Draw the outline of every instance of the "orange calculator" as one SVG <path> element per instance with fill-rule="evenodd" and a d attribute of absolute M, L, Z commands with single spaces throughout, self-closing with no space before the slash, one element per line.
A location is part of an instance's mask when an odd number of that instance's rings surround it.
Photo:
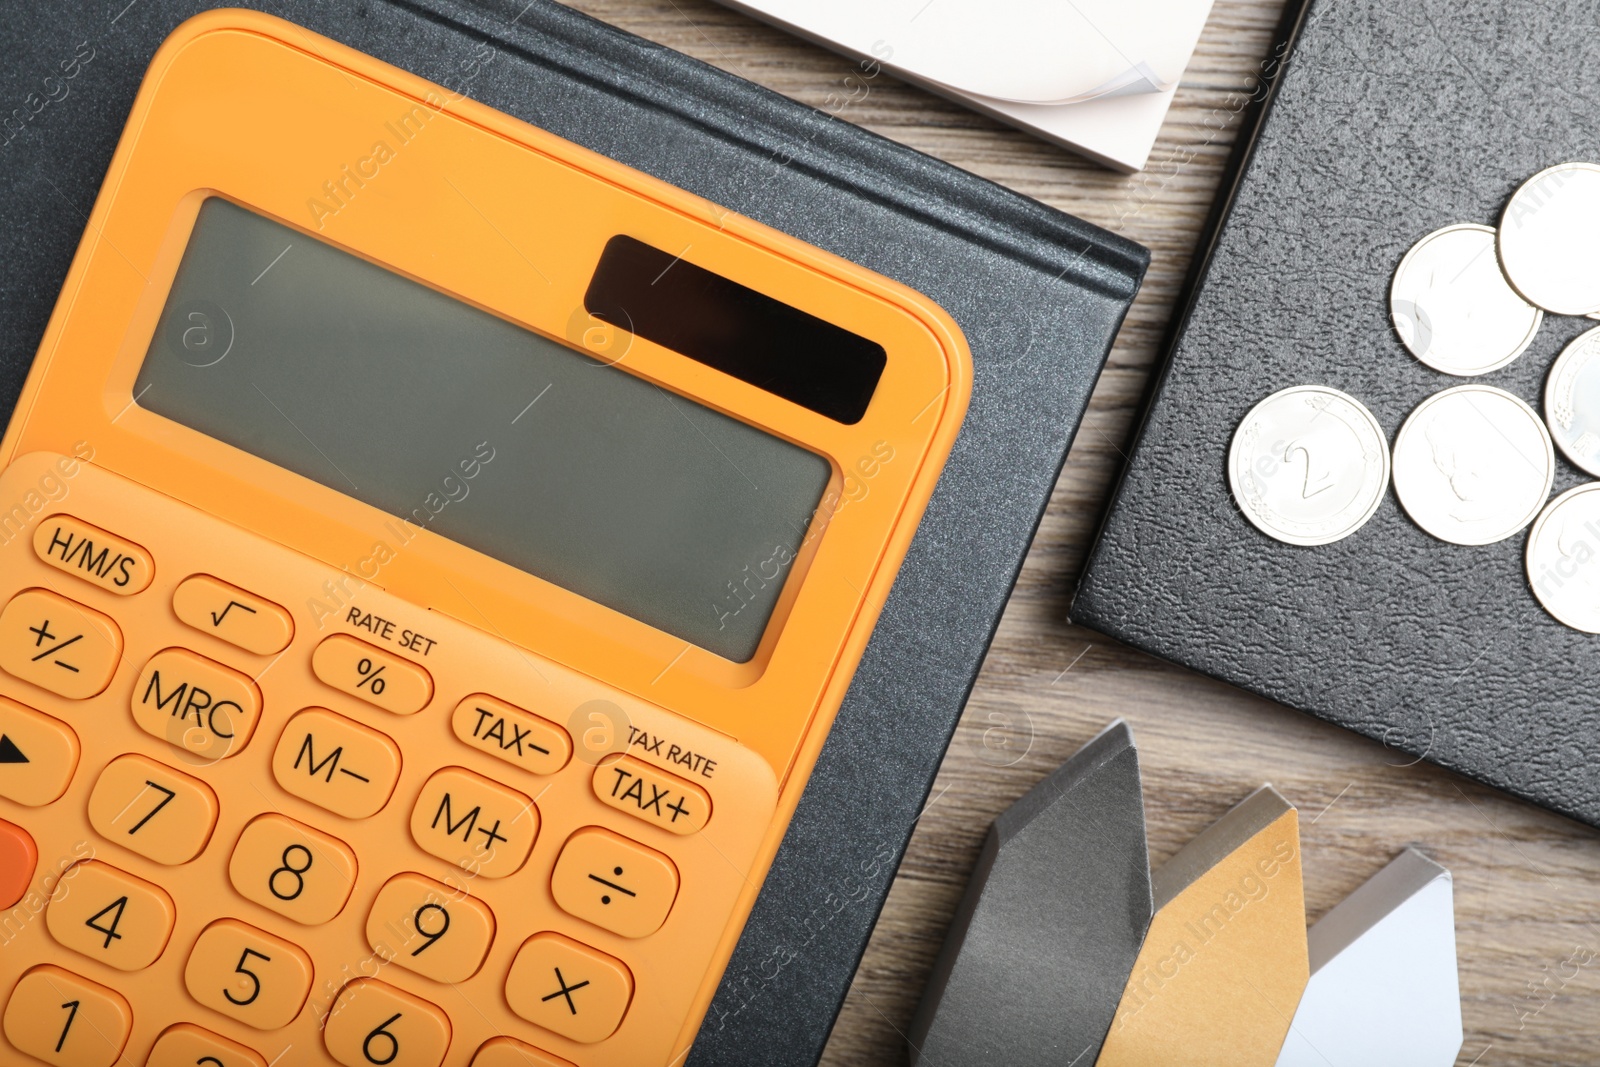
<path fill-rule="evenodd" d="M 184 23 L 162 47 L 146 76 L 3 444 L 0 507 L 0 1063 L 81 1066 L 244 1067 L 335 1063 L 351 1067 L 649 1067 L 683 1062 L 957 433 L 970 393 L 969 355 L 949 316 L 907 288 L 284 21 L 248 11 L 213 11 Z"/>

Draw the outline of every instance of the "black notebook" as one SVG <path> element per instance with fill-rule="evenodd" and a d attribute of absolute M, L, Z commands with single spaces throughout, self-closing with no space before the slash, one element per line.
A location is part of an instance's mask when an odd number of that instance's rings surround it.
<path fill-rule="evenodd" d="M 1390 441 L 1408 414 L 1429 395 L 1467 381 L 1431 370 L 1409 354 L 1390 325 L 1388 291 L 1395 268 L 1412 243 L 1452 222 L 1495 225 L 1515 188 L 1544 167 L 1568 160 L 1600 161 L 1595 88 L 1600 52 L 1593 5 L 1535 0 L 1310 0 L 1173 339 L 1169 360 L 1072 608 L 1072 618 L 1133 645 L 1283 702 L 1592 824 L 1600 825 L 1600 721 L 1592 680 L 1600 639 L 1557 624 L 1533 597 L 1524 568 L 1527 531 L 1495 544 L 1468 548 L 1436 540 L 1406 517 L 1391 488 L 1368 524 L 1340 542 L 1306 549 L 1270 540 L 1247 522 L 1231 499 L 1224 462 L 1234 430 L 1254 403 L 1288 385 L 1318 384 L 1348 392 L 1372 410 Z M 1555 355 L 1593 321 L 1549 315 L 1529 350 L 1509 366 L 1472 380 L 1508 390 L 1541 412 L 1544 381 Z M 1558 454 L 1555 494 L 1589 479 Z"/>
<path fill-rule="evenodd" d="M 689 1061 L 693 1065 L 811 1065 L 820 1054 L 1112 341 L 1148 263 L 1145 249 L 866 131 L 544 0 L 465 3 L 448 0 L 376 0 L 338 5 L 294 1 L 261 7 L 890 276 L 930 296 L 953 315 L 973 349 L 975 383 L 968 418 Z M 14 404 L 144 70 L 159 43 L 181 20 L 209 5 L 191 0 L 114 0 L 42 10 L 10 0 L 0 6 L 0 103 L 24 109 L 0 136 L 0 409 Z"/>

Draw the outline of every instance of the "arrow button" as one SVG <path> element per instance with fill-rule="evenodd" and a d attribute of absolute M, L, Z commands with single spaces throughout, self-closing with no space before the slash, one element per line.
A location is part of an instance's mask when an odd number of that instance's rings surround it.
<path fill-rule="evenodd" d="M 0 734 L 0 764 L 16 764 L 31 762 L 8 735 Z"/>
<path fill-rule="evenodd" d="M 79 758 L 79 745 L 76 735 L 65 723 L 9 699 L 0 698 L 0 797 L 33 808 L 51 803 L 63 794 L 73 777 Z"/>

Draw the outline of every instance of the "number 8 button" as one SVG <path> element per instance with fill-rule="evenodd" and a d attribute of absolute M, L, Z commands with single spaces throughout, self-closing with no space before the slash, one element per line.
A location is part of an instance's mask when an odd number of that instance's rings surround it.
<path fill-rule="evenodd" d="M 446 1014 L 434 1005 L 374 979 L 358 979 L 346 985 L 329 1014 L 323 1038 L 330 1055 L 347 1067 L 440 1067 L 450 1042 L 451 1030 Z"/>
<path fill-rule="evenodd" d="M 235 889 L 247 899 L 304 925 L 318 925 L 335 918 L 349 898 L 356 878 L 356 858 L 347 845 L 334 838 L 276 814 L 257 817 L 243 830 L 229 864 L 229 877 Z"/>

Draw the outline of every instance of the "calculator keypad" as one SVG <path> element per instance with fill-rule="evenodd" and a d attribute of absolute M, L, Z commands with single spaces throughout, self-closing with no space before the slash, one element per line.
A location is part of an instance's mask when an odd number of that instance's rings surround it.
<path fill-rule="evenodd" d="M 29 589 L 14 596 L 0 612 L 0 671 L 69 699 L 78 700 L 90 698 L 106 688 L 120 660 L 123 645 L 122 632 L 109 616 L 44 589 Z"/>
<path fill-rule="evenodd" d="M 150 1062 L 160 1067 L 342 1062 L 447 1063 L 452 1067 L 637 1067 L 682 1059 L 677 1040 L 776 810 L 777 784 L 763 759 L 729 738 L 441 612 L 425 609 L 84 463 L 72 486 L 80 530 L 149 555 L 149 586 L 131 594 L 67 572 L 31 549 L 37 521 L 0 572 L 0 910 L 12 931 L 0 956 L 0 1062 L 27 1062 L 21 1040 L 46 1064 Z M 109 1041 L 87 1039 L 61 1006 L 73 1000 L 110 1018 Z M 21 457 L 0 474 L 0 495 L 37 480 L 51 457 Z M 73 995 L 42 994 L 35 972 Z"/>
<path fill-rule="evenodd" d="M 10 700 L 0 698 L 0 796 L 24 806 L 35 807 L 46 805 L 59 798 L 66 789 L 75 771 L 79 755 L 79 744 L 76 734 L 63 722 Z"/>
<path fill-rule="evenodd" d="M 127 1002 L 119 993 L 54 965 L 41 965 L 27 972 L 15 986 L 5 1010 L 3 1026 L 7 1040 L 15 1047 L 45 1063 L 65 1067 L 110 1067 L 117 1062 L 132 1030 L 133 1014 Z"/>
<path fill-rule="evenodd" d="M 79 863 L 59 880 L 46 911 L 47 928 L 58 943 L 83 955 L 123 971 L 138 971 L 150 966 L 161 955 L 172 933 L 176 915 L 173 901 L 164 890 L 108 864 L 92 860 Z"/>
<path fill-rule="evenodd" d="M 305 951 L 290 942 L 237 920 L 220 920 L 207 927 L 197 939 L 184 970 L 184 983 L 190 995 L 200 1004 L 257 1030 L 275 1030 L 286 1025 L 298 1014 L 312 987 L 313 965 Z"/>
<path fill-rule="evenodd" d="M 143 756 L 127 755 L 113 760 L 101 773 L 91 792 L 87 811 L 93 828 L 105 839 L 165 866 L 188 863 L 206 847 L 216 823 L 219 809 L 215 793 L 201 781 Z"/>
<path fill-rule="evenodd" d="M 234 889 L 242 896 L 298 923 L 313 926 L 328 922 L 342 910 L 354 886 L 357 869 L 356 856 L 345 842 L 281 815 L 273 814 L 258 817 L 243 830 L 230 860 L 228 871 Z"/>

